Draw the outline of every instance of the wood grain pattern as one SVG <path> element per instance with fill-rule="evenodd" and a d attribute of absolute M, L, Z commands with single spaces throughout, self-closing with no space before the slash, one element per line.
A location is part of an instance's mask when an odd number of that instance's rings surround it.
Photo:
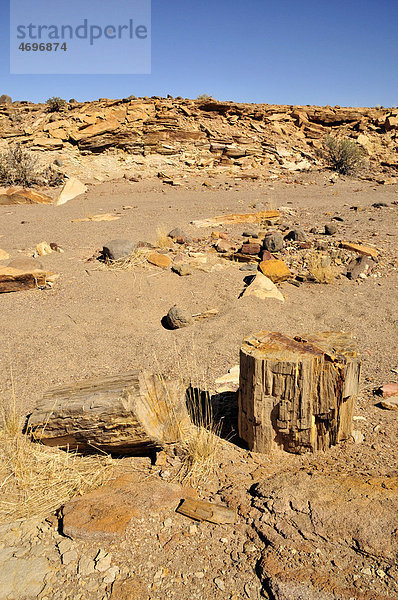
<path fill-rule="evenodd" d="M 185 389 L 181 382 L 146 373 L 134 371 L 126 374 L 82 381 L 66 387 L 55 388 L 45 394 L 30 416 L 27 426 L 33 435 L 46 445 L 65 447 L 82 451 L 93 451 L 97 449 L 107 452 L 138 454 L 178 441 L 190 423 L 185 400 Z"/>
<path fill-rule="evenodd" d="M 350 334 L 340 333 L 325 333 L 292 339 L 279 333 L 265 331 L 245 339 L 240 354 L 239 429 L 240 437 L 246 441 L 251 450 L 267 453 L 278 447 L 291 452 L 299 453 L 307 451 L 324 450 L 351 435 L 354 397 L 358 390 L 360 374 L 360 362 L 356 355 L 356 346 Z"/>

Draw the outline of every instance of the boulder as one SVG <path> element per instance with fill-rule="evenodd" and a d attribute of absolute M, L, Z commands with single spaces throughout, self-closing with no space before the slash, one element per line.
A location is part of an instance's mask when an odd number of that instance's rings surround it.
<path fill-rule="evenodd" d="M 261 299 L 276 299 L 284 303 L 284 297 L 271 280 L 262 273 L 258 272 L 246 289 L 243 291 L 242 297 L 250 296 L 254 296 Z"/>
<path fill-rule="evenodd" d="M 147 261 L 151 264 L 161 268 L 166 269 L 170 267 L 172 262 L 170 257 L 164 254 L 156 253 L 152 253 L 147 257 Z"/>
<path fill-rule="evenodd" d="M 260 262 L 259 267 L 262 273 L 267 277 L 274 283 L 281 282 L 291 278 L 292 274 L 290 270 L 284 261 L 279 259 L 275 260 L 269 260 Z"/>
<path fill-rule="evenodd" d="M 57 206 L 63 205 L 70 200 L 86 192 L 87 190 L 87 186 L 75 178 L 71 178 L 66 181 L 57 199 L 54 204 Z"/>
<path fill-rule="evenodd" d="M 179 308 L 176 304 L 170 308 L 167 314 L 165 319 L 168 326 L 172 329 L 177 329 L 185 327 L 190 325 L 194 322 L 192 316 L 183 309 Z"/>
<path fill-rule="evenodd" d="M 45 194 L 42 193 L 35 190 L 15 187 L 9 188 L 0 188 L 0 205 L 36 204 L 53 204 L 53 199 Z"/>
<path fill-rule="evenodd" d="M 276 252 L 282 250 L 284 246 L 284 242 L 283 235 L 279 231 L 275 231 L 265 236 L 263 244 L 264 249 L 270 252 Z"/>
<path fill-rule="evenodd" d="M 114 239 L 104 245 L 102 250 L 104 257 L 112 261 L 115 261 L 126 258 L 132 254 L 136 248 L 136 244 L 130 240 L 126 239 Z"/>
<path fill-rule="evenodd" d="M 4 94 L 0 96 L 0 104 L 11 104 L 12 102 L 12 98 L 9 96 Z"/>

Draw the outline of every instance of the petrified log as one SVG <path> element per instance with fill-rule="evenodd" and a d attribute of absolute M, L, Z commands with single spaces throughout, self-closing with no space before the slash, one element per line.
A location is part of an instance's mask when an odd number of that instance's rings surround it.
<path fill-rule="evenodd" d="M 239 429 L 240 437 L 247 442 L 250 450 L 267 453 L 278 447 L 290 452 L 299 453 L 327 448 L 350 436 L 352 429 L 352 417 L 354 397 L 358 390 L 360 374 L 360 362 L 356 355 L 356 346 L 350 334 L 342 333 L 326 333 L 291 339 L 279 333 L 265 331 L 245 339 L 240 354 Z"/>
<path fill-rule="evenodd" d="M 236 510 L 229 508 L 225 506 L 204 501 L 188 498 L 183 501 L 177 509 L 177 512 L 194 520 L 201 521 L 207 521 L 218 524 L 233 524 L 236 522 L 237 516 Z"/>
<path fill-rule="evenodd" d="M 50 273 L 40 269 L 34 269 L 29 271 L 15 268 L 13 267 L 0 267 L 0 293 L 14 292 L 28 289 L 41 288 L 47 288 L 52 286 L 59 275 L 58 274 Z"/>
<path fill-rule="evenodd" d="M 86 451 L 98 450 L 122 454 L 139 454 L 163 447 L 179 440 L 190 423 L 185 400 L 185 389 L 182 382 L 147 373 L 130 372 L 123 375 L 106 377 L 79 382 L 67 387 L 55 388 L 47 392 L 29 417 L 27 428 L 35 438 L 47 445 Z"/>

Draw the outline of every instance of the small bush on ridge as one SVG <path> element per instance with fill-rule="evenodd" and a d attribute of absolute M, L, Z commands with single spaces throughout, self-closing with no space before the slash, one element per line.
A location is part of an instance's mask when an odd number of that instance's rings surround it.
<path fill-rule="evenodd" d="M 362 149 L 355 141 L 348 138 L 337 139 L 329 135 L 324 138 L 323 145 L 326 155 L 326 157 L 332 169 L 344 175 L 349 175 L 354 173 L 362 167 L 364 162 L 364 153 Z"/>

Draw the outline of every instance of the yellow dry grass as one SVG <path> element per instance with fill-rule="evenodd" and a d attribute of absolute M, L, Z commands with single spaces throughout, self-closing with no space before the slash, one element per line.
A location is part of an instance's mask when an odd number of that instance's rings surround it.
<path fill-rule="evenodd" d="M 104 263 L 107 268 L 114 270 L 132 270 L 139 266 L 144 266 L 147 262 L 147 257 L 153 250 L 146 248 L 136 248 L 133 253 L 126 257 L 115 261 L 107 260 Z"/>
<path fill-rule="evenodd" d="M 31 441 L 28 435 L 22 434 L 23 419 L 18 410 L 13 379 L 11 371 L 11 393 L 1 398 L 0 449 L 0 523 L 23 520 L 33 517 L 42 517 L 53 512 L 72 497 L 89 491 L 101 485 L 113 477 L 114 471 L 112 459 L 106 455 L 92 456 L 82 456 L 75 453 L 47 447 L 39 443 Z"/>
<path fill-rule="evenodd" d="M 162 225 L 157 228 L 156 232 L 157 236 L 156 246 L 159 248 L 170 248 L 173 244 L 171 239 L 167 234 L 167 229 L 163 226 Z"/>

